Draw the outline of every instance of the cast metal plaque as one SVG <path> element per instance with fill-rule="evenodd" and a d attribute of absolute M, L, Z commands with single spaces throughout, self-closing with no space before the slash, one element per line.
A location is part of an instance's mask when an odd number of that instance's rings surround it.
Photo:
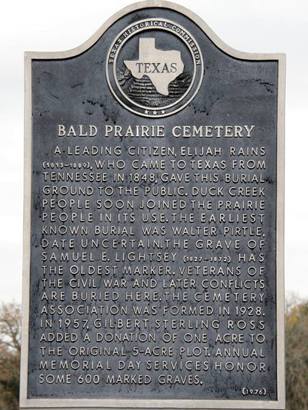
<path fill-rule="evenodd" d="M 128 7 L 108 21 L 90 40 L 75 50 L 58 53 L 26 53 L 26 122 L 24 308 L 21 393 L 21 408 L 147 408 L 156 409 L 223 408 L 280 409 L 284 407 L 283 272 L 283 136 L 284 58 L 281 54 L 265 55 L 240 53 L 229 48 L 196 16 L 179 6 L 166 2 L 145 2 Z"/>

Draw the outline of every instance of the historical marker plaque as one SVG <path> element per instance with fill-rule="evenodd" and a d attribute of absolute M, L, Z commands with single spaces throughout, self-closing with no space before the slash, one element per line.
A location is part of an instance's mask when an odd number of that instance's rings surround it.
<path fill-rule="evenodd" d="M 93 38 L 76 50 L 58 53 L 26 53 L 26 139 L 24 309 L 21 408 L 213 408 L 284 408 L 283 319 L 283 118 L 284 58 L 280 55 L 260 55 L 239 53 L 224 45 L 199 18 L 172 3 L 148 2 L 131 6 L 108 21 Z"/>

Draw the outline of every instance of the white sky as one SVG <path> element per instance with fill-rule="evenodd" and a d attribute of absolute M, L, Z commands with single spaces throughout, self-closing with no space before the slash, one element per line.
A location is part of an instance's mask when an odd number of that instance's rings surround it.
<path fill-rule="evenodd" d="M 23 169 L 23 52 L 27 50 L 36 51 L 56 51 L 70 49 L 84 42 L 113 14 L 132 2 L 125 0 L 54 0 L 50 1 L 28 0 L 8 0 L 1 4 L 0 23 L 1 70 L 0 81 L 1 98 L 0 121 L 1 129 L 0 170 L 1 197 L 0 204 L 0 301 L 21 301 Z M 308 1 L 301 0 L 178 0 L 179 4 L 189 8 L 205 20 L 221 39 L 232 47 L 242 51 L 253 52 L 283 52 L 287 54 L 286 150 L 286 292 L 294 292 L 303 297 L 308 297 L 308 192 L 307 174 L 308 160 L 308 140 L 306 120 L 308 116 L 308 54 L 307 50 L 308 32 Z"/>

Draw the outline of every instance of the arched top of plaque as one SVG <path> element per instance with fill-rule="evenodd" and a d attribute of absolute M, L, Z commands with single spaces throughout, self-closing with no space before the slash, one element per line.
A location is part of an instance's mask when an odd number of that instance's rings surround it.
<path fill-rule="evenodd" d="M 250 62 L 267 61 L 279 61 L 279 77 L 284 78 L 284 54 L 261 54 L 241 52 L 230 47 L 219 38 L 200 17 L 183 7 L 171 2 L 163 1 L 148 1 L 135 3 L 123 9 L 107 20 L 94 35 L 78 47 L 66 51 L 54 52 L 26 52 L 26 67 L 29 60 L 61 60 L 77 58 L 100 44 L 100 48 L 95 54 L 103 56 L 100 62 L 105 59 L 105 67 L 99 68 L 104 75 L 108 88 L 115 99 L 124 108 L 134 114 L 148 118 L 162 118 L 179 112 L 191 103 L 198 94 L 200 89 L 206 87 L 204 80 L 210 78 L 218 67 L 225 66 L 227 71 L 229 58 Z M 224 63 L 216 53 L 225 54 Z"/>
<path fill-rule="evenodd" d="M 42 52 L 30 51 L 25 52 L 25 56 L 32 59 L 62 59 L 75 57 L 83 53 L 93 46 L 102 36 L 116 21 L 133 12 L 144 10 L 151 8 L 169 9 L 183 15 L 191 20 L 200 27 L 203 31 L 218 48 L 225 53 L 235 58 L 247 60 L 285 60 L 285 54 L 281 53 L 258 53 L 244 52 L 233 48 L 224 42 L 208 25 L 202 18 L 190 10 L 183 6 L 173 2 L 161 0 L 150 0 L 146 1 L 136 2 L 122 9 L 109 18 L 90 38 L 80 45 L 69 50 L 50 52 Z"/>

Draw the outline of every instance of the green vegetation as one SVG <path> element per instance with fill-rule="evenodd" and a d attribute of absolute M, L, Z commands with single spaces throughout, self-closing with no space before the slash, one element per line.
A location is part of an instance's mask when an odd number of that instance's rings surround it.
<path fill-rule="evenodd" d="M 303 303 L 298 303 L 287 309 L 286 316 L 286 380 L 287 402 L 287 410 L 308 410 L 308 302 Z"/>
<path fill-rule="evenodd" d="M 20 354 L 20 342 L 21 316 L 20 307 L 15 304 L 3 304 L 0 309 L 0 410 L 17 410 L 19 407 L 19 376 Z"/>

